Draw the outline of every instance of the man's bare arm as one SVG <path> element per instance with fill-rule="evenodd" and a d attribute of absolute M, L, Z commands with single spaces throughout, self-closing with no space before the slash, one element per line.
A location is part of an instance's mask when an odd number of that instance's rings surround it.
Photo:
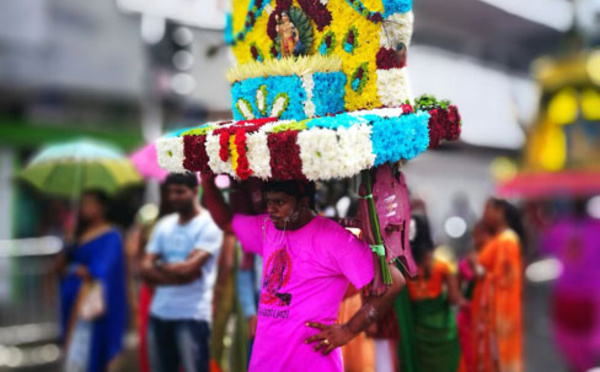
<path fill-rule="evenodd" d="M 204 191 L 203 196 L 203 200 L 204 204 L 209 211 L 213 219 L 220 229 L 227 233 L 234 234 L 232 224 L 233 216 L 231 211 L 224 199 L 223 196 L 215 184 L 214 177 L 207 176 L 202 178 L 202 186 Z"/>
<path fill-rule="evenodd" d="M 165 264 L 160 268 L 160 271 L 170 276 L 186 281 L 193 281 L 202 275 L 202 267 L 212 255 L 207 251 L 200 249 L 194 249 L 184 262 Z"/>
<path fill-rule="evenodd" d="M 155 264 L 159 257 L 159 256 L 155 254 L 146 254 L 143 259 L 140 273 L 143 279 L 150 284 L 155 285 L 180 285 L 189 283 L 193 280 L 184 280 L 183 278 L 171 275 L 159 268 Z"/>
<path fill-rule="evenodd" d="M 330 325 L 312 322 L 307 323 L 307 326 L 321 330 L 321 332 L 307 339 L 306 343 L 318 342 L 314 348 L 315 352 L 320 350 L 325 356 L 338 347 L 343 346 L 378 320 L 380 316 L 390 309 L 395 298 L 405 285 L 405 279 L 398 269 L 392 264 L 388 264 L 393 281 L 392 285 L 388 287 L 385 293 L 380 296 L 370 296 L 365 298 L 365 303 L 361 308 L 347 323 L 339 325 Z"/>

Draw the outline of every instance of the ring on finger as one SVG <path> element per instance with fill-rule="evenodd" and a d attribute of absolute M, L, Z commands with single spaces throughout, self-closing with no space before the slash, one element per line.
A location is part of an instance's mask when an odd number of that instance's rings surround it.
<path fill-rule="evenodd" d="M 328 339 L 324 339 L 323 342 L 326 346 L 329 346 L 330 345 L 330 341 Z"/>

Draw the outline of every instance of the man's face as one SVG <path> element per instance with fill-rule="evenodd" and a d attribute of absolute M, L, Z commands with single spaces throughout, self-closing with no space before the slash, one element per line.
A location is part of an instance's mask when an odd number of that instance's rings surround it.
<path fill-rule="evenodd" d="M 177 184 L 169 184 L 167 187 L 167 196 L 168 200 L 174 211 L 178 213 L 187 213 L 193 209 L 194 201 L 197 196 L 197 189 L 193 189 L 185 185 Z"/>
<path fill-rule="evenodd" d="M 267 192 L 265 196 L 267 208 L 267 212 L 276 228 L 281 230 L 287 227 L 290 227 L 298 217 L 298 199 L 283 192 Z"/>
<path fill-rule="evenodd" d="M 284 22 L 288 22 L 289 20 L 289 16 L 285 13 L 283 13 L 282 16 L 282 21 Z"/>

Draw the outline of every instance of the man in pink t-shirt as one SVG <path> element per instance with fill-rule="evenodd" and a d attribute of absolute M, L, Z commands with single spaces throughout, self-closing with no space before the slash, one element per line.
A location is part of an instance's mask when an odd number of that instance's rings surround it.
<path fill-rule="evenodd" d="M 315 215 L 311 208 L 314 200 L 314 183 L 291 181 L 266 183 L 263 189 L 267 205 L 267 214 L 258 216 L 232 215 L 212 180 L 205 178 L 203 182 L 205 195 L 204 202 L 218 225 L 226 231 L 235 233 L 245 251 L 263 255 L 263 273 L 258 315 L 257 331 L 249 368 L 250 372 L 269 371 L 343 371 L 341 352 L 339 347 L 345 344 L 376 321 L 377 317 L 392 306 L 394 298 L 404 285 L 404 278 L 394 266 L 390 265 L 393 283 L 382 296 L 366 296 L 364 306 L 345 324 L 335 324 L 339 307 L 349 283 L 360 289 L 372 282 L 374 275 L 374 257 L 368 244 L 359 240 L 335 222 Z"/>

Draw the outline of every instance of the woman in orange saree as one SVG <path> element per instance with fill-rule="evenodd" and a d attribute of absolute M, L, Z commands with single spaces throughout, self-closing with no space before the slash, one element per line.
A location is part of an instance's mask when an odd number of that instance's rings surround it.
<path fill-rule="evenodd" d="M 480 252 L 473 256 L 474 269 L 478 277 L 472 303 L 475 371 L 480 372 L 523 372 L 522 302 L 523 268 L 521 253 L 522 236 L 524 232 L 517 209 L 503 200 L 491 199 L 486 203 L 483 220 L 484 224 L 490 231 L 493 237 Z"/>

